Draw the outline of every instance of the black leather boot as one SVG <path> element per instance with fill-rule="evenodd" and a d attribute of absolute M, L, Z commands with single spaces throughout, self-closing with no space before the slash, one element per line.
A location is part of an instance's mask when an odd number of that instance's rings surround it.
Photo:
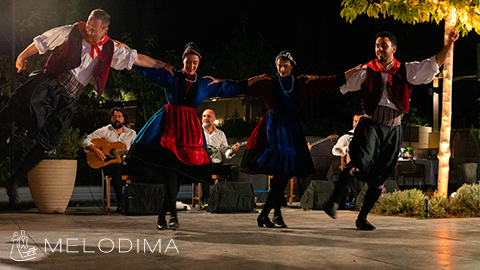
<path fill-rule="evenodd" d="M 258 227 L 263 227 L 265 224 L 265 227 L 272 228 L 276 227 L 275 226 L 270 220 L 268 217 L 259 216 L 258 215 L 257 220 Z"/>
<path fill-rule="evenodd" d="M 175 216 L 170 218 L 169 222 L 168 226 L 169 225 L 168 229 L 176 231 L 175 230 L 180 227 L 179 226 L 178 218 Z"/>
<path fill-rule="evenodd" d="M 287 225 L 285 224 L 281 215 L 277 216 L 276 215 L 273 219 L 273 223 L 276 229 L 277 228 L 287 228 Z"/>
<path fill-rule="evenodd" d="M 160 230 L 164 230 L 168 229 L 167 223 L 164 217 L 162 218 L 159 217 L 157 220 L 157 229 Z"/>
<path fill-rule="evenodd" d="M 375 230 L 376 227 L 371 224 L 366 218 L 358 218 L 355 223 L 357 228 L 360 230 Z"/>

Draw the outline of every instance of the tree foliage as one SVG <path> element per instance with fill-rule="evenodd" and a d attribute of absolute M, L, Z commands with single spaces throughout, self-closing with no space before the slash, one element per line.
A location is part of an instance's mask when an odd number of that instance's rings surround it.
<path fill-rule="evenodd" d="M 341 4 L 343 8 L 340 15 L 351 23 L 355 20 L 358 15 L 365 14 L 370 17 L 379 18 L 382 14 L 385 19 L 388 16 L 405 23 L 413 24 L 425 22 L 434 22 L 438 24 L 445 19 L 447 15 L 453 11 L 457 14 L 456 29 L 464 36 L 473 29 L 480 35 L 480 0 L 414 0 L 410 1 L 400 0 L 343 0 Z"/>

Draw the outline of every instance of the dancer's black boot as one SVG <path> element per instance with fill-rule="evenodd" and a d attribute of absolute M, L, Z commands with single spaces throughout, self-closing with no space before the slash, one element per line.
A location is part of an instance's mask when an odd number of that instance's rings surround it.
<path fill-rule="evenodd" d="M 380 196 L 382 191 L 382 189 L 378 189 L 380 188 L 373 186 L 375 187 L 369 187 L 365 195 L 364 203 L 363 204 L 359 214 L 355 223 L 357 228 L 361 230 L 373 230 L 376 228 L 367 220 L 367 216 L 373 207 Z"/>

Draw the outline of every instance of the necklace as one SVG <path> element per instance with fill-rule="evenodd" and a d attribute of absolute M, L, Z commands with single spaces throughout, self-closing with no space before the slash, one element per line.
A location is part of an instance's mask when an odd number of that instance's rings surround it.
<path fill-rule="evenodd" d="M 197 78 L 197 74 L 195 74 L 195 79 L 194 80 L 190 80 L 185 77 L 185 80 L 192 83 L 196 82 Z"/>
<path fill-rule="evenodd" d="M 288 90 L 284 90 L 286 89 L 283 87 L 281 78 L 279 75 L 278 78 L 279 82 L 282 89 L 285 93 L 289 93 L 293 90 L 294 84 L 294 79 L 293 75 L 291 75 L 292 81 L 292 85 L 290 89 L 291 90 L 286 91 Z"/>

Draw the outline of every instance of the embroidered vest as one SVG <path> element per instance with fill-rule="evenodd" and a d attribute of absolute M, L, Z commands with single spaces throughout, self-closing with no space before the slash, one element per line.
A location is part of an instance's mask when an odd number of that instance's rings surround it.
<path fill-rule="evenodd" d="M 67 39 L 64 43 L 53 50 L 46 64 L 45 69 L 46 74 L 51 78 L 56 78 L 61 74 L 65 72 L 77 68 L 81 63 L 82 42 L 83 38 L 78 28 L 79 24 L 75 24 Z M 94 68 L 93 75 L 96 83 L 95 87 L 100 97 L 103 94 L 110 69 L 110 66 L 112 61 L 114 49 L 114 45 L 113 41 L 109 40 L 102 46 L 102 52 L 103 60 L 98 61 Z"/>
<path fill-rule="evenodd" d="M 388 96 L 401 113 L 408 113 L 409 109 L 409 103 L 411 95 L 412 86 L 406 79 L 406 70 L 405 65 L 403 62 L 396 73 L 392 77 L 392 86 L 387 82 L 386 92 Z M 364 112 L 369 115 L 372 115 L 376 108 L 382 96 L 382 76 L 380 72 L 376 72 L 370 68 L 367 68 L 367 74 L 364 82 L 363 82 L 361 87 L 362 91 L 362 104 Z"/>

